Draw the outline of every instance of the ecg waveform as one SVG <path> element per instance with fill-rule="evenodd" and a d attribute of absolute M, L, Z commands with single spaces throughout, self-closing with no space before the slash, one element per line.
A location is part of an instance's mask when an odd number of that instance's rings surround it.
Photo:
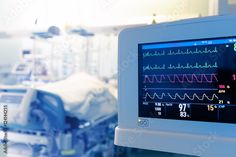
<path fill-rule="evenodd" d="M 162 83 L 166 81 L 170 82 L 171 83 L 196 83 L 209 83 L 218 82 L 217 74 L 172 74 L 166 75 L 162 74 L 164 75 L 146 75 L 145 74 L 143 83 L 152 83 L 150 84 L 158 83 Z"/>
<path fill-rule="evenodd" d="M 218 65 L 216 61 L 214 64 L 211 64 L 206 62 L 202 64 L 201 64 L 197 62 L 194 64 L 187 63 L 184 65 L 182 65 L 179 63 L 176 65 L 169 64 L 168 68 L 164 63 L 163 65 L 159 65 L 155 64 L 154 66 L 146 65 L 148 66 L 143 66 L 143 71 L 159 70 L 163 70 L 168 69 L 172 70 L 185 69 L 205 69 L 218 68 Z"/>
<path fill-rule="evenodd" d="M 165 50 L 164 50 L 160 52 L 157 51 L 153 52 L 149 52 L 143 53 L 143 58 L 150 57 L 155 57 L 169 55 L 188 55 L 201 54 L 205 54 L 218 53 L 218 50 L 216 46 L 214 49 L 210 49 L 206 48 L 203 50 L 199 50 L 197 47 L 195 50 L 191 50 L 187 49 L 186 51 L 182 51 L 179 49 L 176 51 L 169 50 L 167 53 Z"/>
<path fill-rule="evenodd" d="M 144 99 L 150 98 L 150 99 L 154 100 L 156 98 L 160 100 L 164 99 L 164 97 L 168 97 L 173 100 L 178 100 L 176 99 L 184 100 L 189 99 L 187 100 L 192 100 L 192 101 L 197 99 L 198 100 L 202 101 L 205 100 L 214 101 L 215 99 L 219 99 L 217 95 L 215 94 L 214 94 L 211 96 L 209 96 L 206 94 L 205 93 L 200 96 L 195 93 L 191 96 L 186 93 L 185 93 L 181 96 L 180 94 L 176 93 L 173 95 L 172 95 L 169 93 L 163 93 L 160 95 L 159 95 L 156 93 L 155 93 L 152 95 L 147 92 L 146 93 L 144 97 Z"/>

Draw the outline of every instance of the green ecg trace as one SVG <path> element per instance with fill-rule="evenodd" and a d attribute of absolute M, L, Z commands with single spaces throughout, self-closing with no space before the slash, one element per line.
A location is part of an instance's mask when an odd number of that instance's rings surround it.
<path fill-rule="evenodd" d="M 177 67 L 175 64 L 175 66 L 170 64 L 168 68 L 169 69 L 203 69 L 214 68 L 218 68 L 217 62 L 216 62 L 213 64 L 208 64 L 206 61 L 205 64 L 201 64 L 197 63 L 193 64 L 193 65 L 188 63 L 185 65 L 177 64 Z"/>
<path fill-rule="evenodd" d="M 186 51 L 182 51 L 179 49 L 176 51 L 171 51 L 171 49 L 167 55 L 187 55 L 191 54 L 189 55 L 199 54 L 203 54 L 214 53 L 218 53 L 218 51 L 216 47 L 214 49 L 210 49 L 206 48 L 203 50 L 199 50 L 197 47 L 195 50 L 191 50 L 187 49 Z"/>
<path fill-rule="evenodd" d="M 207 54 L 218 53 L 218 50 L 216 46 L 215 48 L 211 49 L 206 48 L 204 49 L 195 48 L 194 50 L 187 49 L 183 51 L 179 49 L 174 51 L 170 50 L 167 52 L 164 50 L 160 52 L 157 51 L 153 52 L 147 52 L 143 54 L 143 58 L 150 57 L 156 57 L 168 55 L 169 56 L 183 55 L 187 55 L 202 54 Z M 235 51 L 236 49 L 236 44 L 235 46 Z"/>
<path fill-rule="evenodd" d="M 214 64 L 211 64 L 206 62 L 202 64 L 201 64 L 197 62 L 195 64 L 185 63 L 187 64 L 183 65 L 179 63 L 176 65 L 169 64 L 169 65 L 167 68 L 165 64 L 161 65 L 158 65 L 156 64 L 152 66 L 148 65 L 147 66 L 143 66 L 143 71 L 159 70 L 163 70 L 168 69 L 172 70 L 173 68 L 173 70 L 180 69 L 207 69 L 218 68 L 218 65 L 216 61 Z"/>
<path fill-rule="evenodd" d="M 150 57 L 164 56 L 165 56 L 165 51 L 161 52 L 153 52 L 155 53 L 148 52 L 143 54 L 143 58 Z"/>
<path fill-rule="evenodd" d="M 143 67 L 143 69 L 144 71 L 149 70 L 147 71 L 154 70 L 162 70 L 166 69 L 165 66 L 165 64 L 164 64 L 161 66 L 156 65 L 152 66 L 148 65 Z"/>

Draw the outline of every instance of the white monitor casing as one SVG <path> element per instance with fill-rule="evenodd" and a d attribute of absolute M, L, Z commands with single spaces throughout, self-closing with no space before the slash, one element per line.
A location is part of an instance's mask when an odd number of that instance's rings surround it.
<path fill-rule="evenodd" d="M 155 119 L 149 118 L 139 118 L 138 113 L 138 44 L 143 43 L 163 42 L 210 38 L 227 37 L 236 36 L 236 16 L 232 15 L 226 16 L 217 16 L 184 20 L 175 22 L 152 25 L 136 28 L 132 28 L 122 31 L 119 37 L 119 65 L 118 86 L 119 90 L 118 95 L 119 104 L 118 111 L 118 126 L 115 133 L 115 144 L 121 146 L 130 147 L 153 150 L 169 152 L 206 157 L 222 157 L 224 156 L 231 157 L 235 156 L 236 140 L 236 124 L 219 123 L 176 120 Z"/>

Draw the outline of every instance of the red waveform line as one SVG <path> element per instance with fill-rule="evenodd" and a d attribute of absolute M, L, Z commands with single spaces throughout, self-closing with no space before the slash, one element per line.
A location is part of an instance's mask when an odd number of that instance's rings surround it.
<path fill-rule="evenodd" d="M 145 74 L 143 83 L 162 83 L 162 82 L 167 80 L 168 81 L 171 83 L 183 83 L 187 82 L 190 83 L 194 83 L 196 81 L 198 83 L 202 83 L 206 82 L 209 83 L 218 82 L 217 74 L 180 74 L 182 75 L 177 74 L 173 74 L 171 75 L 146 75 Z"/>

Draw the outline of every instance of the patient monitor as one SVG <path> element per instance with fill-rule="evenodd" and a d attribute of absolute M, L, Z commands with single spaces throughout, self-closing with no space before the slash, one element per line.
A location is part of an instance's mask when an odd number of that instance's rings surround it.
<path fill-rule="evenodd" d="M 128 29 L 124 30 L 119 37 L 119 107 L 118 111 L 119 115 L 118 127 L 116 128 L 115 143 L 117 145 L 138 148 L 176 153 L 204 157 L 212 157 L 235 156 L 236 136 L 236 16 L 217 16 L 211 17 L 192 19 Z"/>

